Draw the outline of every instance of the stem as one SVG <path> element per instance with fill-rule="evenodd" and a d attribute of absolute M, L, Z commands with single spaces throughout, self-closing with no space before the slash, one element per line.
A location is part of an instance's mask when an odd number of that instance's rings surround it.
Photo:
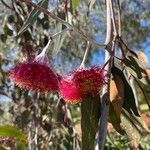
<path fill-rule="evenodd" d="M 107 71 L 108 76 L 106 80 L 106 84 L 107 83 L 103 88 L 102 92 L 102 96 L 101 101 L 102 99 L 101 109 L 101 113 L 100 126 L 99 131 L 98 146 L 99 150 L 103 150 L 104 148 L 105 141 L 107 132 L 107 122 L 109 110 L 109 93 L 110 75 L 111 59 L 112 58 L 109 52 L 105 51 L 105 65 L 107 62 L 107 65 L 105 67 L 106 73 Z M 106 33 L 106 37 L 105 44 L 107 44 L 107 46 L 110 41 L 111 41 L 112 29 L 111 17 L 110 6 L 109 0 L 106 0 L 107 17 L 107 24 L 106 28 L 107 32 Z"/>
<path fill-rule="evenodd" d="M 105 47 L 107 45 L 103 44 L 100 44 L 96 43 L 91 39 L 85 35 L 82 31 L 80 31 L 76 28 L 74 27 L 70 24 L 64 20 L 60 18 L 51 12 L 40 6 L 34 3 L 30 0 L 21 0 L 21 1 L 26 3 L 26 4 L 31 6 L 37 9 L 47 15 L 55 20 L 56 20 L 61 23 L 70 28 L 75 32 L 81 36 L 84 40 L 89 41 L 96 47 L 101 48 Z"/>
<path fill-rule="evenodd" d="M 83 59 L 81 63 L 80 68 L 84 67 L 85 65 L 85 63 L 87 59 L 88 54 L 90 47 L 90 42 L 88 40 L 87 45 L 83 58 Z"/>

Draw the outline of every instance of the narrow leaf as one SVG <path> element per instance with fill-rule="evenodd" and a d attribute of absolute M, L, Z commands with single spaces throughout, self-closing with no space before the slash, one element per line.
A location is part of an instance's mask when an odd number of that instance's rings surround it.
<path fill-rule="evenodd" d="M 81 121 L 82 137 L 82 150 L 94 150 L 95 148 L 95 137 L 98 130 L 98 125 L 100 117 L 100 98 L 98 94 L 96 97 L 90 97 L 85 99 L 81 104 Z"/>
<path fill-rule="evenodd" d="M 143 135 L 144 136 L 148 134 L 149 133 L 145 130 L 143 122 L 141 118 L 142 117 L 138 117 L 134 115 L 129 114 L 126 110 L 123 110 L 122 112 L 121 121 L 122 123 L 121 124 L 123 129 L 125 130 L 128 137 L 129 138 L 131 147 L 136 149 L 137 148 L 138 148 L 140 141 Z"/>
<path fill-rule="evenodd" d="M 122 107 L 124 99 L 124 84 L 120 77 L 114 73 L 113 78 L 110 82 L 110 102 L 111 100 L 110 104 L 109 115 L 109 120 L 112 124 L 115 129 L 121 134 L 124 134 L 123 130 L 120 125 L 121 121 L 121 115 Z"/>
<path fill-rule="evenodd" d="M 18 33 L 18 35 L 19 35 L 26 31 L 28 28 L 32 26 L 37 19 L 40 13 L 40 11 L 36 9 L 33 9 L 30 14 L 26 21 L 25 22 L 23 26 Z M 47 8 L 48 4 L 48 0 L 42 0 L 42 1 L 38 3 L 38 5 L 44 8 Z"/>
<path fill-rule="evenodd" d="M 116 111 L 115 111 L 113 106 L 111 102 L 109 108 L 109 121 L 113 126 L 116 131 L 121 134 L 124 135 L 124 131 L 121 126 L 120 123 L 121 125 L 121 115 L 118 119 L 118 115 L 116 113 Z"/>
<path fill-rule="evenodd" d="M 56 38 L 54 43 L 54 47 L 52 51 L 52 57 L 55 57 L 58 53 L 60 50 L 67 35 L 67 33 L 63 33 L 63 34 Z M 62 29 L 62 25 L 60 24 L 58 24 L 56 31 L 57 32 L 61 30 Z"/>
<path fill-rule="evenodd" d="M 123 70 L 122 72 L 119 68 L 115 67 L 112 67 L 112 70 L 111 71 L 113 75 L 116 74 L 120 77 L 124 84 L 124 95 L 123 108 L 129 112 L 131 114 L 136 114 L 134 115 L 139 116 L 139 113 L 136 106 L 134 95 L 132 89 L 125 76 L 123 72 Z"/>
<path fill-rule="evenodd" d="M 137 58 L 133 56 L 130 56 L 126 57 L 126 58 L 124 62 L 127 68 L 130 73 L 131 74 L 135 77 L 139 79 L 141 79 L 143 77 L 142 73 L 146 75 L 146 71 L 145 68 Z"/>

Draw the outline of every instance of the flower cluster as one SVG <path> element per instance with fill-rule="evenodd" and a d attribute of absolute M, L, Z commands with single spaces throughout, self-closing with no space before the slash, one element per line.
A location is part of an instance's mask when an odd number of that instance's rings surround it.
<path fill-rule="evenodd" d="M 21 63 L 11 70 L 10 77 L 19 87 L 27 89 L 30 89 L 34 91 L 43 93 L 46 92 L 54 92 L 59 91 L 60 94 L 63 98 L 65 102 L 73 103 L 74 104 L 80 102 L 82 102 L 86 96 L 94 96 L 98 94 L 102 87 L 105 82 L 105 74 L 104 70 L 99 67 L 86 68 L 82 68 L 75 70 L 72 74 L 67 76 L 59 77 L 53 72 L 49 66 L 49 63 L 47 58 L 44 53 L 43 53 L 39 55 L 31 62 L 25 63 Z"/>
<path fill-rule="evenodd" d="M 47 66 L 39 63 L 33 62 L 29 63 L 23 63 L 18 65 L 13 69 L 11 71 L 10 77 L 19 87 L 33 90 L 39 92 L 45 92 L 58 91 L 58 80 L 56 74 Z"/>
<path fill-rule="evenodd" d="M 10 77 L 15 83 L 17 85 L 22 88 L 34 90 L 33 91 L 44 93 L 45 92 L 54 92 L 58 91 L 59 87 L 58 86 L 58 79 L 57 75 L 53 72 L 49 66 L 50 64 L 46 51 L 48 49 L 44 48 L 42 52 L 37 56 L 35 58 L 33 61 L 26 63 L 22 63 L 13 68 L 10 73 Z"/>
<path fill-rule="evenodd" d="M 93 67 L 89 69 L 88 68 L 76 69 L 78 70 L 74 71 L 72 75 L 67 77 L 62 78 L 60 82 L 60 93 L 62 97 L 63 97 L 66 102 L 75 103 L 81 102 L 86 96 L 94 96 L 97 94 L 98 94 L 102 87 L 105 82 L 105 74 L 104 70 L 98 67 Z"/>

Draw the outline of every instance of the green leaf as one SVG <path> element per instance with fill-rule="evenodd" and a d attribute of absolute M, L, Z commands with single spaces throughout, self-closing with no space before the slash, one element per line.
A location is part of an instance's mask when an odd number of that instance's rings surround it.
<path fill-rule="evenodd" d="M 8 35 L 11 36 L 13 35 L 13 31 L 8 23 L 5 24 L 3 29 L 6 36 Z"/>
<path fill-rule="evenodd" d="M 60 50 L 67 35 L 67 33 L 63 33 L 63 34 L 56 38 L 54 43 L 54 47 L 52 53 L 52 57 L 55 57 L 58 53 Z M 62 28 L 62 24 L 58 24 L 56 30 L 57 32 L 61 30 Z"/>
<path fill-rule="evenodd" d="M 119 115 L 117 115 L 115 110 L 114 109 L 113 105 L 110 103 L 109 110 L 109 122 L 112 123 L 113 126 L 117 132 L 123 135 L 124 135 L 124 131 L 120 125 L 121 121 L 120 117 L 117 116 Z"/>
<path fill-rule="evenodd" d="M 78 7 L 80 0 L 72 0 L 74 10 L 76 10 L 77 6 Z"/>
<path fill-rule="evenodd" d="M 139 144 L 142 137 L 143 136 L 147 135 L 149 133 L 143 128 L 144 124 L 143 126 L 143 120 L 142 122 L 141 117 L 138 117 L 134 115 L 129 114 L 126 110 L 123 110 L 122 112 L 121 121 L 121 125 L 122 127 L 125 131 L 130 141 L 130 145 L 135 148 L 137 148 Z"/>
<path fill-rule="evenodd" d="M 28 28 L 32 26 L 35 21 L 36 21 L 40 13 L 41 12 L 37 9 L 33 9 L 30 14 L 26 21 L 25 22 L 23 26 L 20 30 L 18 34 L 19 35 L 26 31 Z M 48 4 L 48 0 L 42 0 L 42 1 L 38 3 L 38 5 L 44 8 L 47 8 Z"/>
<path fill-rule="evenodd" d="M 17 141 L 15 142 L 19 142 L 26 143 L 27 142 L 27 138 L 26 134 L 25 134 L 18 129 L 10 125 L 3 125 L 5 126 L 0 126 L 0 138 L 7 138 L 12 139 Z"/>
<path fill-rule="evenodd" d="M 124 84 L 124 95 L 123 108 L 129 112 L 131 114 L 136 114 L 134 115 L 139 116 L 139 114 L 138 110 L 136 106 L 135 99 L 132 89 L 125 76 L 123 72 L 123 70 L 122 72 L 119 68 L 115 67 L 114 68 L 113 66 L 111 71 L 113 75 L 116 74 L 121 78 Z"/>
<path fill-rule="evenodd" d="M 89 97 L 84 100 L 81 104 L 81 121 L 82 137 L 82 150 L 94 150 L 95 148 L 95 137 L 98 130 L 98 125 L 100 117 L 100 98 L 98 94 L 97 96 L 93 97 Z"/>
<path fill-rule="evenodd" d="M 124 62 L 126 66 L 128 71 L 135 77 L 139 79 L 142 79 L 142 73 L 146 75 L 146 73 L 145 69 L 146 69 L 136 57 L 132 56 L 128 56 L 128 58 L 127 56 Z"/>

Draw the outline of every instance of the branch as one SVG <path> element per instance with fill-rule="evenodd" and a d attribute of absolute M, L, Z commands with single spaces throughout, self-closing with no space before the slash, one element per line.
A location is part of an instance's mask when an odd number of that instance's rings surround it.
<path fill-rule="evenodd" d="M 107 45 L 103 44 L 100 44 L 96 43 L 91 39 L 85 35 L 82 31 L 80 31 L 76 28 L 74 27 L 70 24 L 64 20 L 60 18 L 51 12 L 40 6 L 34 3 L 30 0 L 20 0 L 25 3 L 26 3 L 26 4 L 31 6 L 37 9 L 47 15 L 55 20 L 56 20 L 61 23 L 70 28 L 75 32 L 81 36 L 84 40 L 89 41 L 96 47 L 99 48 L 103 48 Z"/>
<path fill-rule="evenodd" d="M 107 51 L 105 51 L 105 65 L 107 62 L 107 66 L 106 64 L 105 69 L 108 75 L 106 79 L 106 83 L 107 83 L 103 88 L 102 92 L 102 96 L 101 101 L 102 99 L 101 109 L 101 113 L 100 126 L 99 131 L 98 144 L 99 150 L 103 150 L 104 148 L 105 141 L 107 132 L 107 124 L 109 109 L 109 90 L 110 78 L 110 74 L 111 64 L 112 58 L 109 52 Z M 112 25 L 111 18 L 110 5 L 109 0 L 106 0 L 107 17 L 106 33 L 106 37 L 105 44 L 106 44 L 110 43 L 111 39 L 112 31 Z M 108 46 L 107 47 L 108 49 Z"/>

